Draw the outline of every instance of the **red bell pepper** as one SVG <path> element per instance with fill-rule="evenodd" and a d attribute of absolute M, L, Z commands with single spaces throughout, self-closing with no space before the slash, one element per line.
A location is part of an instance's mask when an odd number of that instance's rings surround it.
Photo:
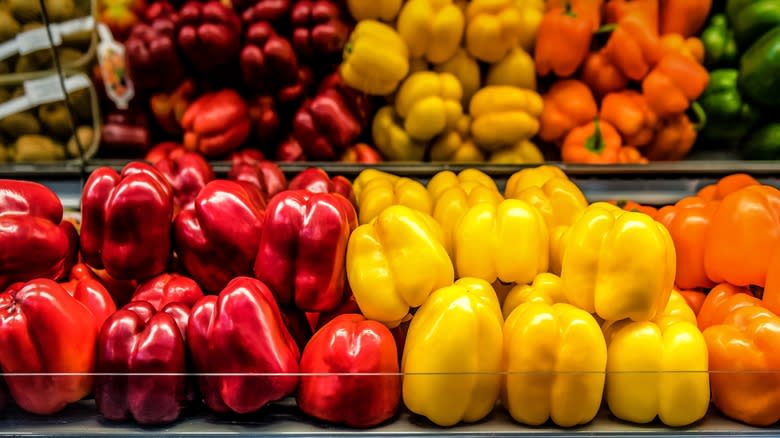
<path fill-rule="evenodd" d="M 186 305 L 189 309 L 196 304 L 204 295 L 199 285 L 193 279 L 178 274 L 164 273 L 145 282 L 139 285 L 132 297 L 132 301 L 142 301 L 151 304 L 155 310 L 160 311 L 169 304 L 174 303 L 180 303 Z"/>
<path fill-rule="evenodd" d="M 298 405 L 303 412 L 322 420 L 354 427 L 368 427 L 375 426 L 391 418 L 398 411 L 401 395 L 401 379 L 395 341 L 388 328 L 379 322 L 367 320 L 359 314 L 346 314 L 333 319 L 315 334 L 304 350 L 301 361 L 301 371 L 303 375 L 297 398 Z M 373 373 L 369 375 L 344 375 L 344 373 Z"/>
<path fill-rule="evenodd" d="M 280 192 L 287 189 L 287 181 L 282 171 L 275 163 L 266 160 L 261 151 L 250 149 L 246 149 L 235 153 L 231 157 L 232 166 L 228 174 L 228 179 L 235 181 L 242 181 L 247 182 L 260 188 L 269 198 L 274 196 Z"/>
<path fill-rule="evenodd" d="M 172 89 L 180 83 L 184 77 L 185 69 L 177 50 L 176 31 L 179 21 L 179 17 L 168 2 L 153 3 L 147 10 L 145 23 L 140 23 L 135 25 L 125 43 L 126 54 L 131 77 L 134 85 L 138 90 Z"/>
<path fill-rule="evenodd" d="M 240 55 L 241 70 L 244 82 L 257 92 L 266 92 L 278 90 L 280 87 L 292 84 L 297 81 L 299 65 L 294 49 L 288 40 L 277 33 L 269 22 L 262 21 L 249 24 L 245 34 L 245 44 Z"/>
<path fill-rule="evenodd" d="M 241 19 L 245 22 L 255 22 L 260 21 L 277 22 L 287 17 L 290 7 L 291 0 L 233 0 L 232 5 L 235 10 L 242 11 Z"/>
<path fill-rule="evenodd" d="M 318 168 L 307 168 L 292 179 L 289 186 L 289 190 L 307 190 L 313 193 L 337 193 L 354 202 L 354 198 L 351 181 L 342 176 L 336 176 L 331 178 L 325 170 Z"/>
<path fill-rule="evenodd" d="M 189 150 L 197 151 L 208 157 L 218 157 L 226 154 L 238 148 L 249 136 L 251 126 L 248 107 L 238 93 L 230 89 L 224 89 L 220 91 L 204 94 L 199 98 L 187 109 L 182 120 L 182 125 L 185 131 L 184 144 Z"/>
<path fill-rule="evenodd" d="M 301 144 L 295 136 L 290 135 L 278 145 L 276 152 L 276 160 L 282 162 L 292 162 L 307 161 L 308 159 Z"/>
<path fill-rule="evenodd" d="M 268 95 L 262 95 L 251 98 L 248 102 L 249 114 L 252 126 L 251 130 L 254 137 L 259 143 L 264 144 L 274 142 L 277 138 L 281 129 L 281 122 L 276 103 L 273 97 Z"/>
<path fill-rule="evenodd" d="M 95 396 L 98 412 L 108 420 L 123 421 L 131 418 L 143 425 L 165 424 L 175 421 L 189 400 L 191 392 L 186 375 L 187 370 L 187 359 L 184 336 L 190 308 L 182 303 L 169 304 L 158 311 L 152 304 L 144 301 L 134 301 L 115 313 L 107 320 L 100 333 L 97 345 L 97 372 L 101 373 L 95 380 Z"/>
<path fill-rule="evenodd" d="M 307 58 L 333 60 L 340 57 L 351 31 L 351 25 L 347 18 L 347 14 L 342 4 L 336 1 L 328 0 L 298 0 L 293 6 L 291 13 L 291 21 L 293 28 L 293 44 L 298 52 Z"/>
<path fill-rule="evenodd" d="M 104 270 L 94 270 L 84 263 L 77 263 L 70 271 L 69 280 L 60 284 L 73 296 L 76 289 L 82 281 L 89 279 L 98 281 L 109 294 L 114 302 L 117 306 L 122 306 L 128 303 L 137 286 L 137 281 L 118 280 L 113 278 Z"/>
<path fill-rule="evenodd" d="M 112 297 L 106 288 L 97 278 L 86 276 L 78 280 L 72 280 L 68 282 L 60 284 L 69 294 L 88 308 L 94 317 L 96 331 L 99 332 L 103 324 L 117 309 L 116 305 Z"/>
<path fill-rule="evenodd" d="M 105 117 L 103 126 L 101 127 L 100 144 L 101 153 L 104 153 L 113 157 L 134 157 L 144 153 L 150 148 L 150 135 L 148 118 L 145 113 L 133 109 L 129 110 L 119 110 L 113 111 Z"/>
<path fill-rule="evenodd" d="M 150 98 L 149 105 L 152 113 L 157 123 L 166 133 L 174 135 L 182 132 L 181 122 L 187 108 L 195 96 L 195 87 L 194 83 L 191 79 L 187 79 L 171 92 L 160 92 L 155 94 Z"/>
<path fill-rule="evenodd" d="M 64 288 L 51 280 L 39 279 L 14 287 L 0 295 L 0 352 L 0 366 L 11 395 L 19 406 L 26 411 L 42 415 L 53 414 L 88 395 L 92 390 L 97 332 L 95 317 L 88 307 L 69 294 Z M 41 373 L 35 375 L 13 376 L 18 373 Z"/>
<path fill-rule="evenodd" d="M 293 304 L 299 309 L 310 312 L 322 312 L 331 310 L 338 306 L 344 296 L 346 248 L 350 233 L 356 221 L 356 213 L 347 199 L 337 194 L 322 194 L 301 190 L 282 192 L 271 200 L 266 210 L 265 222 L 254 267 L 255 276 L 267 284 L 281 306 Z"/>
<path fill-rule="evenodd" d="M 306 313 L 293 307 L 280 308 L 285 325 L 300 351 L 303 350 L 313 335 L 312 329 Z"/>
<path fill-rule="evenodd" d="M 360 143 L 350 147 L 350 148 L 345 151 L 341 158 L 341 162 L 369 164 L 374 164 L 383 162 L 384 160 L 379 152 L 374 148 L 364 143 Z"/>
<path fill-rule="evenodd" d="M 175 207 L 181 210 L 191 203 L 206 184 L 215 178 L 213 170 L 207 161 L 199 154 L 188 151 L 181 145 L 171 142 L 165 142 L 154 147 L 146 156 L 146 161 L 150 162 L 166 179 L 173 189 Z"/>
<path fill-rule="evenodd" d="M 180 26 L 177 39 L 179 46 L 198 71 L 205 72 L 212 72 L 217 67 L 227 64 L 237 56 L 240 49 L 241 29 L 240 19 L 232 9 L 217 1 L 200 2 L 196 1 L 190 1 L 183 5 L 179 12 Z"/>
<path fill-rule="evenodd" d="M 293 394 L 297 386 L 300 354 L 294 340 L 285 326 L 282 315 L 269 289 L 260 281 L 245 277 L 240 277 L 232 280 L 218 296 L 207 296 L 194 307 L 189 322 L 187 337 L 188 346 L 192 356 L 196 372 L 213 374 L 199 378 L 199 387 L 207 406 L 213 411 L 219 413 L 233 412 L 243 414 L 256 411 L 272 401 L 279 400 Z M 220 373 L 242 374 L 244 375 L 217 376 L 212 375 Z M 245 375 L 250 373 L 263 373 L 264 375 Z"/>
<path fill-rule="evenodd" d="M 81 249 L 86 262 L 97 269 L 105 268 L 109 275 L 119 280 L 145 279 L 163 272 L 167 267 L 171 251 L 171 228 L 174 206 L 172 189 L 162 174 L 149 164 L 134 162 L 125 166 L 121 175 L 109 167 L 102 167 L 93 172 L 85 184 L 82 197 Z"/>
<path fill-rule="evenodd" d="M 215 293 L 225 287 L 230 280 L 238 276 L 251 274 L 263 226 L 265 202 L 259 190 L 250 184 L 223 180 L 217 180 L 208 184 L 197 197 L 193 205 L 182 211 L 176 218 L 174 225 L 174 235 L 177 253 L 184 268 L 205 290 Z"/>
<path fill-rule="evenodd" d="M 285 108 L 289 108 L 293 106 L 297 106 L 308 94 L 314 82 L 314 74 L 312 70 L 309 66 L 300 66 L 300 64 L 294 81 L 287 85 L 279 88 L 276 94 L 279 104 Z"/>

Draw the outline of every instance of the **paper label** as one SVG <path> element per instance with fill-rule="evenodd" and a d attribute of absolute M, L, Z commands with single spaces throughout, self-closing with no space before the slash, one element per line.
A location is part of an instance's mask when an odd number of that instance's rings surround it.
<path fill-rule="evenodd" d="M 33 107 L 30 103 L 26 96 L 22 96 L 9 100 L 0 104 L 0 120 L 11 115 L 24 111 Z"/>
<path fill-rule="evenodd" d="M 86 17 L 78 18 L 59 23 L 53 24 L 51 25 L 53 29 L 56 29 L 59 35 L 67 35 L 92 30 L 95 25 L 94 19 L 91 15 Z"/>
<path fill-rule="evenodd" d="M 115 41 L 107 27 L 103 24 L 98 25 L 98 32 L 101 38 L 97 51 L 101 74 L 107 95 L 115 104 L 120 109 L 126 109 L 134 96 L 134 87 L 129 75 L 124 45 Z"/>
<path fill-rule="evenodd" d="M 15 39 L 10 40 L 2 43 L 0 43 L 0 60 L 3 60 L 12 56 L 18 52 L 18 47 L 17 43 Z"/>
<path fill-rule="evenodd" d="M 51 47 L 48 34 L 45 26 L 20 33 L 16 37 L 16 43 L 19 54 L 24 55 L 43 49 Z M 55 27 L 51 29 L 53 43 L 56 47 L 62 43 L 61 36 Z"/>
<path fill-rule="evenodd" d="M 43 104 L 65 100 L 64 94 L 57 75 L 53 75 L 42 78 L 26 81 L 23 83 L 24 95 L 10 100 L 0 104 L 0 119 L 38 106 Z M 65 79 L 64 83 L 66 91 L 69 94 L 75 91 L 89 87 L 90 83 L 88 77 L 83 74 L 76 74 Z"/>

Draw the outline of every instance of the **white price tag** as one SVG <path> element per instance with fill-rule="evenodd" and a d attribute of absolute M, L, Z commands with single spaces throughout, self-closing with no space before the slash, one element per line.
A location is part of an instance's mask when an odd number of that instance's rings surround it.
<path fill-rule="evenodd" d="M 3 60 L 12 56 L 18 53 L 18 47 L 17 43 L 15 39 L 10 40 L 2 43 L 0 43 L 0 60 Z"/>
<path fill-rule="evenodd" d="M 30 103 L 26 96 L 22 96 L 9 100 L 0 104 L 0 120 L 11 115 L 16 114 L 20 112 L 25 111 L 33 107 Z"/>
<path fill-rule="evenodd" d="M 51 24 L 52 28 L 57 30 L 58 35 L 68 35 L 80 32 L 92 30 L 95 26 L 94 18 L 91 16 L 84 17 L 70 20 L 61 23 Z"/>
<path fill-rule="evenodd" d="M 16 37 L 16 42 L 19 54 L 24 55 L 46 48 L 51 47 L 47 31 L 45 27 L 41 27 L 20 33 Z M 62 42 L 61 37 L 56 28 L 51 28 L 52 38 L 54 45 L 59 46 Z"/>
<path fill-rule="evenodd" d="M 69 94 L 81 89 L 87 88 L 90 86 L 90 82 L 88 78 L 85 74 L 77 74 L 66 78 L 64 82 L 67 93 Z"/>
<path fill-rule="evenodd" d="M 54 75 L 38 79 L 25 81 L 23 85 L 26 96 L 33 105 L 39 105 L 41 104 L 64 100 L 64 94 L 61 87 L 58 76 Z"/>

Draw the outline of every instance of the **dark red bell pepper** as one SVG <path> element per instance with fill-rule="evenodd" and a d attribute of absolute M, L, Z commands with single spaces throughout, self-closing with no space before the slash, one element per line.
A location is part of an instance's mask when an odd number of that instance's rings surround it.
<path fill-rule="evenodd" d="M 145 153 L 150 147 L 150 138 L 149 123 L 146 114 L 137 110 L 132 109 L 128 110 L 116 110 L 111 112 L 105 117 L 100 136 L 100 154 L 115 157 L 136 157 Z"/>
<path fill-rule="evenodd" d="M 180 19 L 171 5 L 166 2 L 160 2 L 150 5 L 146 12 L 145 22 L 136 24 L 125 42 L 126 54 L 134 86 L 140 91 L 146 90 L 171 89 L 175 87 L 183 80 L 185 71 L 182 61 L 177 50 L 176 31 Z"/>
<path fill-rule="evenodd" d="M 260 191 L 252 184 L 223 180 L 217 180 L 208 184 L 200 193 L 193 204 L 177 216 L 174 225 L 174 235 L 177 253 L 184 268 L 205 290 L 216 293 L 226 286 L 230 280 L 238 276 L 251 274 L 260 238 L 263 228 L 265 202 Z"/>
<path fill-rule="evenodd" d="M 356 214 L 350 202 L 341 195 L 314 193 L 304 190 L 295 190 L 281 193 L 272 198 L 266 210 L 265 222 L 254 267 L 255 276 L 267 284 L 281 305 L 291 305 L 308 312 L 322 312 L 331 310 L 338 306 L 344 296 L 346 247 Z"/>
<path fill-rule="evenodd" d="M 313 334 L 311 326 L 308 321 L 306 313 L 293 307 L 280 308 L 285 325 L 298 346 L 300 352 L 303 350 Z"/>
<path fill-rule="evenodd" d="M 293 44 L 298 52 L 304 56 L 319 61 L 323 59 L 332 60 L 340 57 L 351 32 L 351 24 L 342 2 L 330 0 L 298 0 L 293 6 L 291 13 L 291 22 L 293 26 Z"/>
<path fill-rule="evenodd" d="M 328 323 L 314 335 L 304 350 L 301 361 L 301 382 L 297 397 L 297 402 L 302 411 L 316 418 L 333 423 L 344 424 L 351 427 L 368 427 L 375 426 L 393 417 L 398 409 L 401 397 L 401 379 L 395 341 L 387 327 L 379 322 L 367 320 L 360 314 L 346 314 L 337 317 Z M 345 373 L 361 373 L 370 375 L 345 375 Z"/>
<path fill-rule="evenodd" d="M 294 340 L 285 326 L 283 318 L 271 292 L 262 282 L 252 278 L 240 277 L 231 281 L 218 296 L 206 296 L 193 308 L 188 327 L 187 341 L 197 373 L 227 373 L 244 375 L 204 376 L 199 378 L 199 387 L 207 406 L 213 411 L 219 413 L 235 412 L 241 414 L 255 412 L 270 402 L 282 399 L 293 394 L 297 386 L 300 354 Z M 246 375 L 252 373 L 263 373 L 264 375 Z M 269 375 L 276 372 L 283 375 Z"/>
<path fill-rule="evenodd" d="M 300 66 L 297 72 L 297 76 L 293 82 L 285 86 L 279 88 L 276 94 L 279 104 L 284 108 L 293 108 L 299 104 L 309 93 L 314 83 L 314 74 L 312 70 L 309 66 Z"/>
<path fill-rule="evenodd" d="M 83 304 L 90 310 L 94 317 L 96 331 L 99 331 L 106 319 L 116 312 L 117 308 L 113 298 L 105 287 L 97 278 L 86 276 L 78 280 L 73 280 L 60 284 L 70 295 Z"/>
<path fill-rule="evenodd" d="M 276 153 L 276 160 L 282 162 L 287 162 L 306 161 L 307 157 L 300 142 L 292 135 L 290 135 L 278 145 Z"/>
<path fill-rule="evenodd" d="M 281 129 L 281 123 L 275 100 L 272 96 L 264 95 L 251 98 L 248 102 L 249 114 L 252 126 L 252 132 L 254 137 L 259 143 L 264 144 L 274 142 L 277 138 Z"/>
<path fill-rule="evenodd" d="M 239 18 L 233 10 L 218 1 L 201 2 L 195 1 L 189 1 L 183 5 L 179 12 L 180 26 L 178 33 L 178 45 L 196 69 L 202 72 L 210 72 L 234 59 L 239 54 L 241 35 L 241 23 Z"/>
<path fill-rule="evenodd" d="M 208 157 L 219 157 L 227 154 L 238 148 L 249 137 L 251 126 L 248 107 L 245 102 L 237 92 L 231 89 L 224 89 L 220 91 L 204 94 L 191 104 L 183 116 L 182 125 L 185 131 L 184 144 L 189 150 L 196 151 Z"/>
<path fill-rule="evenodd" d="M 228 174 L 228 179 L 235 181 L 245 181 L 258 187 L 266 194 L 269 199 L 280 192 L 287 189 L 287 181 L 282 171 L 276 164 L 271 161 L 267 161 L 260 151 L 252 149 L 244 149 L 233 154 L 231 157 L 232 166 Z"/>
<path fill-rule="evenodd" d="M 94 270 L 84 263 L 78 263 L 70 270 L 70 274 L 67 281 L 60 283 L 67 291 L 73 295 L 79 284 L 84 280 L 89 279 L 98 281 L 109 294 L 116 306 L 122 306 L 128 303 L 137 286 L 137 281 L 118 280 L 113 278 L 104 270 Z"/>
<path fill-rule="evenodd" d="M 307 168 L 292 179 L 289 186 L 289 190 L 307 190 L 313 193 L 337 193 L 354 202 L 354 198 L 351 181 L 342 176 L 336 176 L 331 178 L 325 170 L 318 168 Z"/>
<path fill-rule="evenodd" d="M 18 405 L 26 411 L 43 415 L 56 413 L 69 404 L 80 400 L 92 391 L 95 360 L 95 344 L 97 337 L 96 320 L 90 309 L 68 293 L 63 287 L 51 280 L 39 279 L 14 287 L 0 296 L 0 366 L 11 394 Z M 13 375 L 23 373 L 32 375 Z"/>
<path fill-rule="evenodd" d="M 98 338 L 96 371 L 101 374 L 95 380 L 95 397 L 98 412 L 107 419 L 117 421 L 132 419 L 143 425 L 165 424 L 175 421 L 189 401 L 191 394 L 187 376 L 187 359 L 184 335 L 190 309 L 185 303 L 171 303 L 159 311 L 150 303 L 143 301 L 134 301 L 112 315 L 105 323 Z M 181 319 L 183 314 L 185 320 L 178 322 L 176 318 Z"/>
<path fill-rule="evenodd" d="M 206 184 L 215 178 L 214 172 L 208 162 L 199 154 L 187 150 L 179 144 L 171 142 L 165 142 L 154 147 L 146 156 L 146 161 L 150 162 L 166 179 L 173 189 L 175 208 L 182 209 L 191 203 Z"/>
<path fill-rule="evenodd" d="M 39 278 L 57 279 L 67 274 L 68 264 L 73 262 L 73 250 L 78 248 L 78 241 L 73 242 L 73 225 L 67 221 L 63 221 L 63 207 L 57 195 L 45 186 L 32 182 L 0 179 L 0 249 L 0 292 L 12 283 Z"/>
<path fill-rule="evenodd" d="M 350 148 L 345 151 L 341 158 L 342 162 L 370 164 L 380 163 L 384 161 L 380 153 L 374 148 L 364 143 L 360 143 L 350 147 Z"/>
<path fill-rule="evenodd" d="M 174 209 L 173 192 L 165 177 L 148 163 L 134 162 L 125 166 L 121 174 L 108 167 L 99 168 L 91 174 L 85 185 L 82 196 L 81 250 L 86 262 L 97 269 L 105 268 L 109 275 L 119 280 L 145 279 L 163 272 L 167 267 L 171 252 L 171 225 Z"/>
<path fill-rule="evenodd" d="M 181 303 L 190 308 L 199 300 L 204 296 L 200 286 L 192 279 L 179 274 L 163 273 L 139 285 L 132 298 L 132 301 L 143 301 L 152 305 L 158 312 L 169 304 L 174 303 Z"/>
<path fill-rule="evenodd" d="M 242 11 L 241 19 L 245 22 L 256 22 L 260 21 L 277 22 L 286 18 L 290 8 L 291 0 L 233 0 L 232 5 L 235 10 Z"/>
<path fill-rule="evenodd" d="M 150 109 L 159 127 L 168 134 L 176 135 L 182 132 L 181 122 L 186 110 L 195 96 L 195 87 L 194 83 L 190 78 L 183 82 L 174 90 L 170 92 L 160 92 L 153 95 L 150 99 L 149 103 Z"/>
<path fill-rule="evenodd" d="M 296 53 L 288 40 L 277 33 L 269 22 L 263 21 L 249 24 L 244 36 L 245 44 L 240 55 L 240 62 L 244 83 L 256 92 L 266 92 L 275 91 L 282 87 L 296 83 L 299 68 Z"/>

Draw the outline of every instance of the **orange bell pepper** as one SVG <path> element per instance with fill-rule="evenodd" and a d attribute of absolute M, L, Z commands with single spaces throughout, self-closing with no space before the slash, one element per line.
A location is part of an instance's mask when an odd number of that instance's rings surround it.
<path fill-rule="evenodd" d="M 552 9 L 545 14 L 539 27 L 537 34 L 534 59 L 537 73 L 541 76 L 545 76 L 552 72 L 559 77 L 567 77 L 575 73 L 586 57 L 589 51 L 593 33 L 590 19 L 578 15 L 572 10 L 570 2 L 566 2 L 566 7 Z"/>
<path fill-rule="evenodd" d="M 581 78 L 584 83 L 589 86 L 595 95 L 599 96 L 603 96 L 610 92 L 622 90 L 627 86 L 629 80 L 611 61 L 606 55 L 603 49 L 599 51 L 590 53 L 584 62 L 581 73 Z"/>
<path fill-rule="evenodd" d="M 780 315 L 780 247 L 777 248 L 770 260 L 766 283 L 763 293 L 763 298 L 764 306 L 776 314 Z"/>
<path fill-rule="evenodd" d="M 742 288 L 725 283 L 716 286 L 708 293 L 703 302 L 697 315 L 697 324 L 702 331 L 712 326 L 723 324 L 727 317 L 740 308 L 760 305 L 761 301 L 757 298 L 753 296 L 747 288 Z"/>
<path fill-rule="evenodd" d="M 708 17 L 712 4 L 712 0 L 660 0 L 660 17 L 659 30 L 662 35 L 676 33 L 686 38 L 698 34 L 704 25 Z"/>
<path fill-rule="evenodd" d="M 570 79 L 555 82 L 548 92 L 543 97 L 543 110 L 540 117 L 540 130 L 539 135 L 545 142 L 556 143 L 563 139 L 570 130 L 594 120 L 598 113 L 597 104 L 589 88 L 581 81 Z"/>
<path fill-rule="evenodd" d="M 658 211 L 655 207 L 643 205 L 631 200 L 613 200 L 608 203 L 615 205 L 624 211 L 635 212 L 643 213 L 655 219 L 657 219 Z"/>
<path fill-rule="evenodd" d="M 625 17 L 632 15 L 638 18 L 653 32 L 657 35 L 659 26 L 658 22 L 659 10 L 659 4 L 658 0 L 608 0 L 605 6 L 605 17 L 607 23 L 617 23 Z"/>
<path fill-rule="evenodd" d="M 680 113 L 661 122 L 661 124 L 652 141 L 644 150 L 647 158 L 652 161 L 678 161 L 685 157 L 694 145 L 697 135 L 696 128 L 689 118 L 685 113 Z"/>
<path fill-rule="evenodd" d="M 709 80 L 709 73 L 702 65 L 691 59 L 678 53 L 667 53 L 658 63 L 642 82 L 642 90 L 650 106 L 661 118 L 681 113 L 687 109 L 692 101 L 698 99 L 707 87 Z"/>
<path fill-rule="evenodd" d="M 623 164 L 648 164 L 649 160 L 643 156 L 639 150 L 635 147 L 631 146 L 625 146 L 621 148 L 618 157 L 618 163 Z"/>
<path fill-rule="evenodd" d="M 718 199 L 717 196 L 717 188 L 715 184 L 711 184 L 704 187 L 697 192 L 696 196 L 706 201 Z"/>
<path fill-rule="evenodd" d="M 652 141 L 658 121 L 657 116 L 650 108 L 642 94 L 632 90 L 625 90 L 608 94 L 603 98 L 600 115 L 601 119 L 611 123 L 621 135 L 625 144 L 637 147 L 645 146 Z"/>
<path fill-rule="evenodd" d="M 604 0 L 547 0 L 546 4 L 546 8 L 548 11 L 556 8 L 565 8 L 567 3 L 570 3 L 572 11 L 578 16 L 588 19 L 591 23 L 593 31 L 595 31 L 600 27 L 602 19 L 602 11 Z"/>
<path fill-rule="evenodd" d="M 705 51 L 703 43 L 699 38 L 693 37 L 684 38 L 682 35 L 675 33 L 670 33 L 662 36 L 660 40 L 662 56 L 668 53 L 676 53 L 681 54 L 690 58 L 702 65 L 703 62 Z"/>
<path fill-rule="evenodd" d="M 693 310 L 694 314 L 698 316 L 700 312 L 707 295 L 703 291 L 699 290 L 682 290 L 678 291 L 685 300 L 689 307 Z"/>
<path fill-rule="evenodd" d="M 707 200 L 721 200 L 730 194 L 748 186 L 755 185 L 760 185 L 759 181 L 758 181 L 751 176 L 743 173 L 738 173 L 736 174 L 732 174 L 722 178 L 715 184 L 706 186 L 699 190 L 697 197 Z"/>
<path fill-rule="evenodd" d="M 610 36 L 604 49 L 606 55 L 621 71 L 627 78 L 638 81 L 642 80 L 659 60 L 661 56 L 661 49 L 659 37 L 636 15 L 628 15 L 620 20 Z"/>
<path fill-rule="evenodd" d="M 561 152 L 563 162 L 574 163 L 607 164 L 616 163 L 621 146 L 621 138 L 616 129 L 610 124 L 596 118 L 594 121 L 571 130 L 564 140 Z"/>
<path fill-rule="evenodd" d="M 710 327 L 703 333 L 709 352 L 709 364 L 712 399 L 715 405 L 722 413 L 731 418 L 755 426 L 769 426 L 780 420 L 780 360 L 780 318 L 764 307 L 755 305 L 741 308 L 729 314 L 720 325 Z"/>

